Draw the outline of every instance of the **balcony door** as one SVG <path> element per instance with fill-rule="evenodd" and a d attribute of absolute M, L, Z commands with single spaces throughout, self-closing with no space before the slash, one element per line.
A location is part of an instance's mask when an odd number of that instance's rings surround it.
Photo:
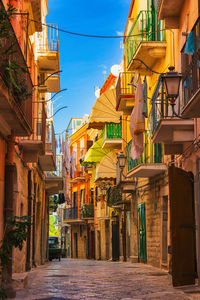
<path fill-rule="evenodd" d="M 194 198 L 194 178 L 192 172 L 187 172 L 179 168 L 173 167 L 175 166 L 170 166 L 168 171 L 169 177 L 169 190 L 170 212 L 170 220 L 172 259 L 172 281 L 174 286 L 179 286 L 193 284 L 195 283 L 196 261 L 196 252 L 195 229 L 195 221 Z"/>

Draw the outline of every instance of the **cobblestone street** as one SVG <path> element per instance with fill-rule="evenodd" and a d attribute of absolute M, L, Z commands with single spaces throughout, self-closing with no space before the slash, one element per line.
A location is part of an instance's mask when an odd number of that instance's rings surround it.
<path fill-rule="evenodd" d="M 186 287 L 176 289 L 172 287 L 170 277 L 167 273 L 155 268 L 142 264 L 136 264 L 117 262 L 112 262 L 84 260 L 62 259 L 61 262 L 55 261 L 49 263 L 44 266 L 35 269 L 29 273 L 28 282 L 27 287 L 23 290 L 18 291 L 16 299 L 58 299 L 63 299 L 67 300 L 74 299 L 88 299 L 92 300 L 97 299 L 121 299 L 125 300 L 136 299 L 168 299 L 173 300 L 200 299 L 200 291 L 198 287 Z"/>

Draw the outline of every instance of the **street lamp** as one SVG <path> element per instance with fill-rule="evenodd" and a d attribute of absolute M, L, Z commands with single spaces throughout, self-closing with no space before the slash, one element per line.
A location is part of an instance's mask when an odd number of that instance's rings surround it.
<path fill-rule="evenodd" d="M 103 198 L 105 199 L 105 197 L 107 193 L 107 188 L 105 184 L 104 184 L 101 189 L 102 191 Z"/>
<path fill-rule="evenodd" d="M 162 75 L 162 78 L 166 88 L 166 97 L 169 101 L 171 105 L 175 105 L 175 101 L 177 98 L 179 94 L 179 92 L 180 84 L 182 79 L 182 75 L 179 73 L 174 71 L 175 68 L 172 66 L 170 67 L 169 68 L 169 72 L 166 73 Z"/>
<path fill-rule="evenodd" d="M 125 154 L 121 151 L 119 155 L 117 157 L 117 162 L 119 167 L 121 171 L 122 173 L 123 171 L 123 170 L 126 164 L 126 158 Z"/>

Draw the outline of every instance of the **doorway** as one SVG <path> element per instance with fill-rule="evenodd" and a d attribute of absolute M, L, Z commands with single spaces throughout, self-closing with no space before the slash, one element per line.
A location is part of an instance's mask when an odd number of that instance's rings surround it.
<path fill-rule="evenodd" d="M 73 254 L 74 258 L 78 258 L 78 236 L 77 232 L 75 233 L 74 234 L 74 254 L 73 252 L 74 256 Z"/>
<path fill-rule="evenodd" d="M 120 255 L 119 250 L 119 221 L 117 220 L 113 221 L 112 222 L 112 260 L 114 261 L 118 261 L 119 259 L 119 253 Z"/>
<path fill-rule="evenodd" d="M 109 260 L 109 254 L 110 246 L 109 248 L 110 244 L 110 224 L 109 220 L 105 220 L 105 240 L 106 256 L 106 260 Z"/>
<path fill-rule="evenodd" d="M 181 169 L 174 166 L 170 166 L 168 170 L 169 182 L 169 190 L 170 212 L 170 227 L 171 243 L 172 265 L 172 281 L 174 286 L 179 286 L 193 284 L 195 283 L 196 271 L 196 256 L 195 219 L 194 196 L 194 177 L 191 172 L 187 172 Z"/>
<path fill-rule="evenodd" d="M 139 203 L 139 233 L 140 251 L 140 261 L 144 263 L 148 262 L 147 261 L 147 255 L 146 238 L 146 226 L 145 209 L 145 203 L 141 203 L 140 205 Z"/>

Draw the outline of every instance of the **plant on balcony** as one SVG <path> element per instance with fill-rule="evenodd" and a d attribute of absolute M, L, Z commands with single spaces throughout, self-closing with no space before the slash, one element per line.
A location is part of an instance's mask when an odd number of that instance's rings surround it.
<path fill-rule="evenodd" d="M 3 78 L 6 85 L 9 89 L 9 90 L 13 95 L 13 96 L 16 100 L 21 102 L 26 100 L 30 97 L 32 96 L 32 91 L 29 91 L 25 78 L 21 78 L 21 73 L 26 74 L 24 73 L 28 73 L 28 70 L 21 66 L 13 60 L 14 61 L 8 60 L 7 59 L 7 63 L 3 66 L 4 71 L 3 74 Z"/>
<path fill-rule="evenodd" d="M 16 37 L 14 37 L 14 32 L 10 23 L 10 18 L 16 13 L 16 9 L 12 5 L 8 5 L 8 10 L 6 11 L 4 7 L 0 7 L 0 44 L 1 60 L 0 71 L 3 79 L 10 92 L 11 92 L 16 101 L 24 101 L 28 99 L 28 98 L 32 96 L 32 90 L 30 91 L 26 82 L 25 75 L 27 73 L 29 73 L 28 67 L 23 65 L 25 65 L 23 59 L 20 64 L 16 51 L 17 44 Z"/>
<path fill-rule="evenodd" d="M 117 203 L 122 201 L 122 195 L 121 190 L 116 186 L 112 186 L 114 187 L 110 187 L 107 192 L 106 197 L 106 201 L 108 206 L 112 207 L 112 205 L 117 204 Z"/>
<path fill-rule="evenodd" d="M 94 205 L 92 204 L 87 204 L 83 206 L 82 210 L 82 214 L 83 218 L 90 218 L 94 217 Z"/>

